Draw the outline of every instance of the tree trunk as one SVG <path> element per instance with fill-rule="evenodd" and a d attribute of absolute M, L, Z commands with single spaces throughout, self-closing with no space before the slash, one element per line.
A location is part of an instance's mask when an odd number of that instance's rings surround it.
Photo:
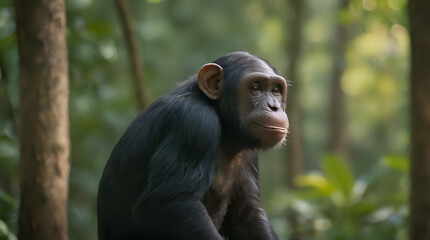
<path fill-rule="evenodd" d="M 345 110 L 345 98 L 344 93 L 341 87 L 341 81 L 345 68 L 345 59 L 346 47 L 348 40 L 347 26 L 343 22 L 338 22 L 336 29 L 336 35 L 334 43 L 334 57 L 332 82 L 330 98 L 329 115 L 328 151 L 337 155 L 347 160 L 347 133 L 345 117 L 346 117 Z M 349 0 L 340 0 L 339 13 L 348 9 Z"/>
<path fill-rule="evenodd" d="M 299 70 L 298 65 L 301 56 L 302 36 L 304 2 L 301 0 L 289 0 L 290 12 L 291 16 L 290 20 L 290 32 L 289 36 L 290 41 L 288 47 L 288 53 L 290 57 L 289 61 L 289 65 L 287 69 L 287 78 L 292 81 L 292 85 L 289 89 L 288 93 L 287 108 L 287 112 L 290 122 L 287 146 L 287 186 L 291 189 L 296 189 L 295 179 L 303 172 L 303 156 L 300 117 L 299 97 L 300 87 Z M 286 217 L 291 227 L 290 239 L 296 239 L 300 235 L 298 231 L 298 221 L 297 214 L 294 209 L 290 208 L 287 211 Z"/>
<path fill-rule="evenodd" d="M 291 32 L 290 35 L 290 42 L 288 47 L 290 59 L 287 74 L 287 78 L 293 82 L 288 92 L 288 103 L 287 110 L 290 123 L 287 148 L 288 154 L 287 168 L 288 178 L 287 183 L 289 187 L 293 188 L 295 187 L 294 180 L 302 171 L 302 165 L 303 157 L 301 139 L 300 119 L 299 102 L 299 82 L 297 62 L 299 62 L 301 53 L 302 31 L 303 7 L 303 2 L 300 0 L 290 0 L 290 4 L 292 16 L 290 27 Z"/>
<path fill-rule="evenodd" d="M 410 0 L 408 8 L 410 24 L 411 46 L 411 148 L 411 170 L 410 175 L 411 179 L 410 218 L 410 239 L 417 240 L 426 240 L 430 239 L 430 69 L 429 65 L 430 47 L 430 1 L 424 0 Z"/>
<path fill-rule="evenodd" d="M 68 111 L 68 64 L 67 55 L 65 5 L 64 0 L 15 0 L 16 6 L 19 54 L 20 106 L 20 159 L 21 181 L 21 198 L 19 218 L 19 239 L 62 240 L 68 239 L 67 232 L 67 204 L 69 165 L 68 159 L 70 150 Z"/>
<path fill-rule="evenodd" d="M 303 1 L 299 0 L 290 0 L 291 14 L 292 14 L 290 28 L 291 31 L 290 36 L 290 42 L 288 47 L 288 51 L 290 58 L 287 75 L 287 78 L 292 81 L 292 85 L 289 89 L 288 94 L 288 101 L 287 110 L 290 123 L 287 147 L 288 155 L 287 168 L 288 178 L 287 183 L 289 187 L 293 188 L 295 187 L 294 180 L 302 171 L 303 154 L 302 151 L 300 121 L 299 96 L 299 82 L 298 69 L 297 65 L 300 60 L 302 37 Z"/>
<path fill-rule="evenodd" d="M 141 54 L 141 50 L 139 46 L 138 39 L 133 21 L 131 21 L 129 8 L 127 0 L 115 0 L 117 8 L 121 21 L 130 60 L 134 86 L 139 108 L 144 109 L 148 105 L 149 101 L 149 96 L 146 90 L 144 78 L 143 73 L 143 59 Z"/>

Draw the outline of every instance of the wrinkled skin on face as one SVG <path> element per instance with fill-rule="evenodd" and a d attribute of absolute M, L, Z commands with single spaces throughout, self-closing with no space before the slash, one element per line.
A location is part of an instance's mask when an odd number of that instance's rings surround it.
<path fill-rule="evenodd" d="M 198 80 L 199 88 L 205 93 L 208 98 L 216 101 L 217 109 L 221 120 L 224 124 L 226 136 L 230 139 L 237 138 L 236 142 L 245 143 L 245 146 L 260 149 L 275 147 L 282 145 L 285 141 L 289 123 L 285 111 L 286 105 L 287 83 L 285 79 L 277 73 L 269 64 L 262 60 L 246 53 L 233 53 L 230 62 L 226 62 L 220 61 L 221 65 L 214 63 L 205 64 L 201 69 L 198 76 Z M 227 68 L 225 71 L 223 67 Z"/>
<path fill-rule="evenodd" d="M 285 112 L 286 105 L 287 83 L 285 79 L 277 74 L 266 64 L 262 60 L 244 71 L 238 86 L 239 106 L 242 126 L 247 129 L 251 137 L 255 139 L 260 148 L 266 148 L 275 147 L 284 143 L 288 130 L 289 125 L 288 118 Z"/>

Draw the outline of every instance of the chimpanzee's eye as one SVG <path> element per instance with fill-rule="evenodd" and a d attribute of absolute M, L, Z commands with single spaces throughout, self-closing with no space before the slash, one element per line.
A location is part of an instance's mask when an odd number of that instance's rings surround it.
<path fill-rule="evenodd" d="M 255 95 L 256 94 L 260 93 L 261 91 L 261 85 L 258 83 L 253 83 L 250 87 L 249 92 L 250 90 L 250 93 Z"/>
<path fill-rule="evenodd" d="M 280 86 L 276 86 L 276 87 L 272 89 L 272 94 L 276 95 L 280 95 L 281 94 L 281 90 Z"/>

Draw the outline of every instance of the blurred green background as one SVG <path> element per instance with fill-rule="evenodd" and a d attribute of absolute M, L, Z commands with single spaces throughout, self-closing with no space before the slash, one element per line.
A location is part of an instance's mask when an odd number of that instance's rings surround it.
<path fill-rule="evenodd" d="M 294 6 L 285 0 L 220 0 L 214 1 L 130 0 L 131 16 L 135 24 L 144 61 L 143 70 L 147 88 L 152 101 L 165 94 L 205 64 L 230 51 L 246 51 L 270 61 L 292 84 L 289 90 L 298 96 L 301 129 L 289 135 L 300 134 L 303 151 L 303 171 L 296 181 L 296 189 L 289 189 L 287 182 L 288 151 L 284 148 L 261 153 L 262 197 L 265 208 L 281 239 L 287 239 L 292 232 L 298 232 L 304 239 L 407 240 L 408 189 L 409 149 L 409 110 L 408 106 L 409 40 L 406 18 L 406 0 L 350 0 L 345 9 L 340 9 L 340 0 L 303 1 L 300 49 L 300 58 L 292 59 L 291 41 L 295 37 L 291 29 L 296 23 Z M 69 239 L 97 239 L 96 198 L 99 179 L 109 154 L 127 126 L 139 112 L 134 93 L 130 68 L 121 24 L 113 1 L 76 0 L 67 2 L 67 39 L 69 48 L 71 164 L 69 202 Z M 19 200 L 18 145 L 16 122 L 19 112 L 18 60 L 14 4 L 12 0 L 1 0 L 0 8 L 0 239 L 14 239 L 17 231 L 17 209 Z M 348 30 L 343 74 L 340 85 L 345 97 L 347 147 L 346 154 L 341 157 L 331 154 L 327 147 L 331 88 L 335 58 L 336 31 L 339 24 Z M 292 60 L 297 62 L 296 80 L 291 78 L 288 71 Z M 295 212 L 294 223 L 287 220 L 290 212 Z"/>

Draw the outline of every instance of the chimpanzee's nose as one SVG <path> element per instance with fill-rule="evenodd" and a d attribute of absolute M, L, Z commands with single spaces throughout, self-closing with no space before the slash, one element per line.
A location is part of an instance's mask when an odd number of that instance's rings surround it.
<path fill-rule="evenodd" d="M 269 97 L 267 102 L 268 106 L 271 110 L 275 112 L 278 111 L 279 108 L 281 107 L 279 101 L 276 99 Z"/>

